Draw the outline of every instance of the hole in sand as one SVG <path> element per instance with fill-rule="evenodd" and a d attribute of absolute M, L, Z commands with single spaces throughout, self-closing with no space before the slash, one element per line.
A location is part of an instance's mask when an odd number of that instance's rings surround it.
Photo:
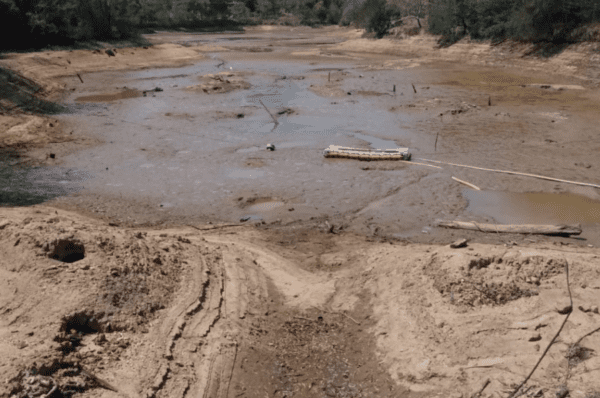
<path fill-rule="evenodd" d="M 73 263 L 85 258 L 85 248 L 82 242 L 77 239 L 71 238 L 59 238 L 47 244 L 43 247 L 48 253 L 48 257 L 66 263 Z"/>

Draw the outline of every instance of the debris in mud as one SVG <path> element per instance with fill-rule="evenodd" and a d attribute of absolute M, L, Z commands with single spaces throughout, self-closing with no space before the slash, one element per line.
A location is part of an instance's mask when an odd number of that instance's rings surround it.
<path fill-rule="evenodd" d="M 464 102 L 457 107 L 457 108 L 446 111 L 440 114 L 440 116 L 442 116 L 446 114 L 456 115 L 469 112 L 469 111 L 474 110 L 478 110 L 482 109 L 480 107 L 476 105 Z"/>
<path fill-rule="evenodd" d="M 97 314 L 92 311 L 80 311 L 67 316 L 63 317 L 59 331 L 53 340 L 60 344 L 58 348 L 63 354 L 67 354 L 75 350 L 81 343 L 83 335 L 96 333 L 110 330 L 110 324 L 101 312 Z"/>
<path fill-rule="evenodd" d="M 289 108 L 287 108 L 283 110 L 278 112 L 277 114 L 279 115 L 283 115 L 285 114 L 290 115 L 295 113 L 295 111 Z"/>
<path fill-rule="evenodd" d="M 590 358 L 594 352 L 594 350 L 586 347 L 584 347 L 578 344 L 572 344 L 566 352 L 565 356 L 569 362 L 569 367 L 575 367 L 584 361 Z"/>
<path fill-rule="evenodd" d="M 142 91 L 142 92 L 145 97 L 146 93 L 153 92 L 163 92 L 164 90 L 162 88 L 158 87 L 155 88 L 150 90 L 146 90 Z"/>
<path fill-rule="evenodd" d="M 12 384 L 10 394 L 11 398 L 30 398 L 69 397 L 93 388 L 100 387 L 116 392 L 119 391 L 117 389 L 105 381 L 86 371 L 78 362 L 55 359 L 47 363 L 40 365 L 34 364 L 31 368 L 21 371 L 17 377 L 9 382 Z"/>
<path fill-rule="evenodd" d="M 43 376 L 39 374 L 34 370 L 25 370 L 22 375 L 19 386 L 12 391 L 11 397 L 20 398 L 49 397 L 54 394 L 58 387 L 56 381 L 51 376 Z"/>
<path fill-rule="evenodd" d="M 217 74 L 209 74 L 205 75 L 200 79 L 204 82 L 199 85 L 189 86 L 186 88 L 193 90 L 200 90 L 207 94 L 224 93 L 240 89 L 248 89 L 251 87 L 249 83 L 239 77 L 235 73 L 227 72 L 221 72 Z"/>
<path fill-rule="evenodd" d="M 270 151 L 275 151 L 275 149 L 276 149 L 274 144 L 270 143 L 269 142 L 266 146 L 266 149 Z"/>
<path fill-rule="evenodd" d="M 460 239 L 450 244 L 450 247 L 456 249 L 456 248 L 460 248 L 467 247 L 467 244 L 468 240 L 466 239 Z"/>
<path fill-rule="evenodd" d="M 85 257 L 85 248 L 83 242 L 71 236 L 67 236 L 63 237 L 60 237 L 48 242 L 42 246 L 42 250 L 46 252 L 48 257 L 62 262 L 71 263 L 81 260 Z"/>
<path fill-rule="evenodd" d="M 115 52 L 112 51 L 114 50 L 108 49 L 104 51 L 106 52 L 105 53 L 110 57 L 113 56 L 113 57 L 115 56 Z"/>

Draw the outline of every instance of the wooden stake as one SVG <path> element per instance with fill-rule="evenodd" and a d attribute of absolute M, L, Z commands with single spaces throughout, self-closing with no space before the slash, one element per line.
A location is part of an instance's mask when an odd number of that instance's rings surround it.
<path fill-rule="evenodd" d="M 330 82 L 331 72 L 329 72 L 328 78 L 328 82 Z"/>
<path fill-rule="evenodd" d="M 412 87 L 414 91 L 414 93 L 417 93 L 417 91 L 414 84 L 411 83 Z"/>
<path fill-rule="evenodd" d="M 393 91 L 395 94 L 396 90 L 396 86 L 394 83 L 393 87 Z"/>
<path fill-rule="evenodd" d="M 488 102 L 488 106 L 492 106 L 491 100 L 491 96 L 489 96 Z"/>
<path fill-rule="evenodd" d="M 436 152 L 438 138 L 439 134 L 439 130 L 436 135 L 436 138 L 434 146 L 434 152 Z"/>
<path fill-rule="evenodd" d="M 78 72 L 77 75 L 78 77 L 81 82 L 81 83 L 85 83 L 84 82 L 82 78 Z"/>

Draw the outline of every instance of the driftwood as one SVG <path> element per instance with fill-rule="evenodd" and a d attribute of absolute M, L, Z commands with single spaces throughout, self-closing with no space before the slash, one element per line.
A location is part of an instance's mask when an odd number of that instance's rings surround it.
<path fill-rule="evenodd" d="M 470 222 L 454 221 L 436 220 L 436 226 L 449 228 L 473 230 L 483 232 L 521 233 L 528 234 L 555 235 L 577 235 L 581 234 L 582 230 L 580 225 L 535 225 L 531 224 L 509 225 L 499 225 Z"/>
<path fill-rule="evenodd" d="M 414 160 L 419 160 L 436 163 L 449 165 L 452 166 L 468 168 L 478 170 L 494 172 L 507 174 L 524 176 L 565 183 L 579 185 L 584 186 L 588 186 L 596 188 L 600 188 L 599 184 L 586 183 L 555 178 L 527 173 L 523 173 L 519 172 L 504 170 L 493 169 L 478 167 L 466 165 L 458 164 L 435 160 L 421 158 L 417 158 Z"/>
<path fill-rule="evenodd" d="M 453 176 L 454 177 L 450 177 L 455 181 L 456 181 L 473 189 L 476 190 L 480 191 L 481 189 L 475 185 L 459 179 Z"/>

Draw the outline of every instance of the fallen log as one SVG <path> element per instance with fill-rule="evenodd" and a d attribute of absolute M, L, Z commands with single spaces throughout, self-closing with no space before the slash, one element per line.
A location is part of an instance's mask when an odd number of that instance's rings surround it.
<path fill-rule="evenodd" d="M 534 234 L 549 235 L 577 235 L 581 234 L 582 230 L 580 225 L 544 225 L 524 224 L 516 225 L 512 224 L 508 225 L 501 225 L 470 222 L 454 221 L 436 220 L 435 226 L 448 228 L 472 230 L 483 232 L 489 232 Z"/>

